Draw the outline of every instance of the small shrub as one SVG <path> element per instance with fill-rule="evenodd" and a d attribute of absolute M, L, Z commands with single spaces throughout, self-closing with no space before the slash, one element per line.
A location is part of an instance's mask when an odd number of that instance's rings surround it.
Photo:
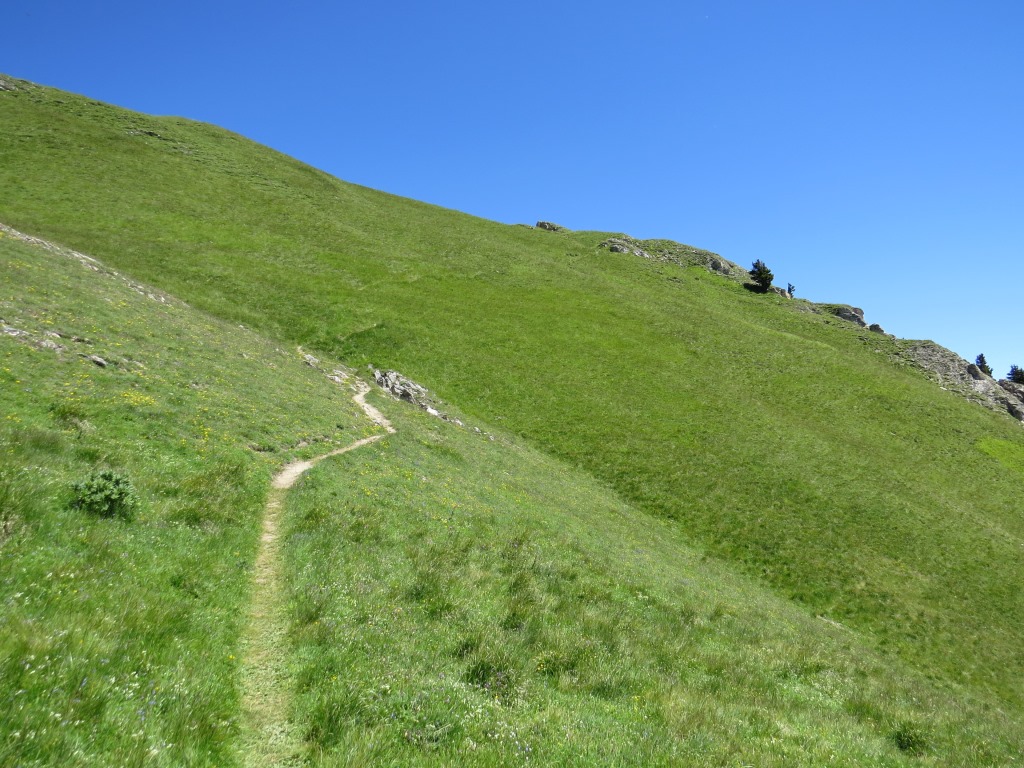
<path fill-rule="evenodd" d="M 73 494 L 72 507 L 100 517 L 108 518 L 117 517 L 127 520 L 132 518 L 138 505 L 138 498 L 132 485 L 127 478 L 111 470 L 103 470 L 91 474 L 87 480 L 73 484 Z"/>
<path fill-rule="evenodd" d="M 925 751 L 926 745 L 926 738 L 919 728 L 912 724 L 908 723 L 900 723 L 893 733 L 893 739 L 896 746 L 899 750 L 910 754 L 919 755 Z"/>
<path fill-rule="evenodd" d="M 73 426 L 86 420 L 86 413 L 80 404 L 70 400 L 61 399 L 53 402 L 49 405 L 48 409 L 50 413 L 57 422 L 66 425 Z"/>

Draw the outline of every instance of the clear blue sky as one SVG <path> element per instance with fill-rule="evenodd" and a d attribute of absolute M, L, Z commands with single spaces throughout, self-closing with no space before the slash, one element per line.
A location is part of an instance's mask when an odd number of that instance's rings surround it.
<path fill-rule="evenodd" d="M 35 0 L 5 9 L 0 71 L 146 112 L 181 115 L 225 126 L 350 181 L 505 222 L 555 221 L 571 228 L 623 231 L 638 237 L 667 237 L 719 252 L 744 266 L 760 257 L 804 298 L 861 305 L 870 320 L 903 337 L 934 339 L 970 359 L 983 350 L 999 376 L 1024 360 L 1020 294 L 1024 233 L 1024 10 L 1023 2 L 864 1 L 533 2 L 244 2 L 212 0 L 165 3 Z"/>

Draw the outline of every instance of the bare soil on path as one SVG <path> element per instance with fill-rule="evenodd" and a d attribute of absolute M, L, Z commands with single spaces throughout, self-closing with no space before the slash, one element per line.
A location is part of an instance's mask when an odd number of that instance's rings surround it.
<path fill-rule="evenodd" d="M 277 534 L 286 493 L 303 474 L 324 459 L 352 451 L 382 439 L 386 435 L 372 435 L 312 459 L 293 462 L 281 469 L 273 479 L 263 519 L 261 542 L 254 566 L 253 592 L 248 625 L 242 640 L 243 723 L 241 744 L 243 765 L 255 768 L 297 766 L 302 763 L 302 739 L 289 719 L 291 686 L 287 666 L 287 620 L 282 585 L 280 547 Z M 364 399 L 371 388 L 357 381 L 354 399 L 371 421 L 391 434 L 396 431 L 382 413 Z"/>

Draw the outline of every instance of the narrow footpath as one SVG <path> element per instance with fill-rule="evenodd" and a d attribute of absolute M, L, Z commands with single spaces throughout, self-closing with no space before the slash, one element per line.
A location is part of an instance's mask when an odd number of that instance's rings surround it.
<path fill-rule="evenodd" d="M 285 466 L 274 478 L 264 514 L 260 547 L 254 565 L 253 595 L 247 629 L 242 640 L 243 723 L 241 743 L 243 764 L 252 768 L 263 768 L 301 765 L 302 740 L 289 721 L 291 687 L 287 670 L 287 621 L 282 581 L 282 568 L 278 532 L 285 494 L 303 474 L 322 460 L 351 451 L 382 439 L 387 435 L 373 435 L 312 459 L 293 462 Z M 364 399 L 371 388 L 361 382 L 356 382 L 356 392 L 353 398 L 370 420 L 390 434 L 396 431 L 382 413 Z"/>

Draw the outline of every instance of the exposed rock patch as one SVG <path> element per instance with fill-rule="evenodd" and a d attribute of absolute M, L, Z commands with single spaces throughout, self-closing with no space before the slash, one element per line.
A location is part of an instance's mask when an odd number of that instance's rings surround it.
<path fill-rule="evenodd" d="M 846 305 L 834 305 L 826 307 L 832 314 L 839 318 L 852 323 L 861 327 L 866 327 L 867 325 L 864 319 L 864 313 L 862 309 Z"/>
<path fill-rule="evenodd" d="M 394 370 L 383 371 L 369 366 L 373 373 L 374 379 L 378 386 L 384 389 L 397 398 L 412 403 L 432 416 L 460 427 L 465 427 L 464 422 L 457 418 L 453 418 L 439 408 L 443 404 L 433 397 L 427 389 Z M 495 437 L 474 426 L 473 431 L 484 436 L 493 441 Z"/>
<path fill-rule="evenodd" d="M 984 373 L 974 364 L 968 362 L 952 351 L 930 341 L 907 342 L 902 354 L 913 364 L 922 369 L 944 389 L 957 393 L 970 400 L 981 404 L 993 410 L 1010 413 L 1016 419 L 1024 421 L 1024 386 L 1004 380 L 998 382 Z"/>
<path fill-rule="evenodd" d="M 553 232 L 558 232 L 565 231 L 566 228 L 560 225 L 551 222 L 543 221 L 538 221 L 535 228 Z"/>
<path fill-rule="evenodd" d="M 602 243 L 598 246 L 606 248 L 613 253 L 626 253 L 650 260 L 653 256 L 638 246 L 637 241 L 628 238 L 610 238 Z"/>
<path fill-rule="evenodd" d="M 721 275 L 744 279 L 747 274 L 746 270 L 714 253 L 667 240 L 638 240 L 627 235 L 623 235 L 606 239 L 599 246 L 613 253 L 626 253 L 657 262 L 674 264 L 681 267 L 700 266 Z"/>

